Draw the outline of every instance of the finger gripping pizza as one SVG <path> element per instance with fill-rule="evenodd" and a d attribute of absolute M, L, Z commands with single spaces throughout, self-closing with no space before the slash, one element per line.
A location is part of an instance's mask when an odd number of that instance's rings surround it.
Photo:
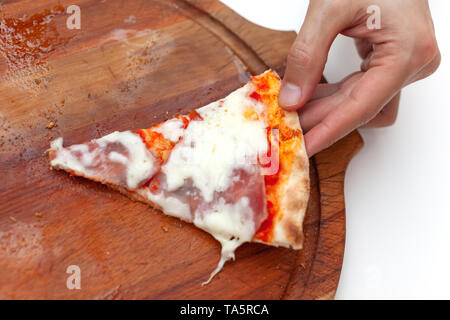
<path fill-rule="evenodd" d="M 221 270 L 226 260 L 233 259 L 236 248 L 246 242 L 259 242 L 274 246 L 280 246 L 301 249 L 303 240 L 302 225 L 309 195 L 309 161 L 305 150 L 302 131 L 296 112 L 286 112 L 278 106 L 280 79 L 274 71 L 269 70 L 262 74 L 253 77 L 247 84 L 220 100 L 192 111 L 188 115 L 178 116 L 146 129 L 132 131 L 114 132 L 90 142 L 63 147 L 62 137 L 52 141 L 48 154 L 51 168 L 64 170 L 72 174 L 105 184 L 136 200 L 144 202 L 168 215 L 182 219 L 209 233 L 222 244 L 220 263 L 205 283 Z"/>

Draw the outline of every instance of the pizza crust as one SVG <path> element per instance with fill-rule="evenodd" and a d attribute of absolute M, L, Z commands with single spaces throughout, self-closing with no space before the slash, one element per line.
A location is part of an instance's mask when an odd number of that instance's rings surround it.
<path fill-rule="evenodd" d="M 305 147 L 303 134 L 297 112 L 283 110 L 278 104 L 278 96 L 281 85 L 281 80 L 275 71 L 269 70 L 262 74 L 254 77 L 253 76 L 252 81 L 258 94 L 270 110 L 269 124 L 276 128 L 282 123 L 283 131 L 289 136 L 291 132 L 300 133 L 295 140 L 295 144 L 287 148 L 293 152 L 289 154 L 289 158 L 292 157 L 289 164 L 286 163 L 288 170 L 282 170 L 279 174 L 279 178 L 282 182 L 277 187 L 275 191 L 273 189 L 268 192 L 275 192 L 276 198 L 271 200 L 275 200 L 278 206 L 278 210 L 273 218 L 272 226 L 268 238 L 263 234 L 255 236 L 253 241 L 263 243 L 268 245 L 286 247 L 300 250 L 303 246 L 303 222 L 306 212 L 310 193 L 309 164 L 309 159 Z M 280 154 L 280 158 L 286 155 Z"/>
<path fill-rule="evenodd" d="M 297 149 L 292 166 L 281 201 L 281 210 L 282 214 L 281 218 L 277 223 L 274 230 L 272 240 L 270 244 L 277 246 L 290 247 L 294 249 L 301 249 L 303 244 L 303 222 L 307 207 L 310 191 L 309 166 L 309 160 L 306 151 L 303 138 L 302 137 L 301 147 Z M 285 112 L 285 124 L 290 128 L 296 130 L 301 130 L 301 128 L 297 112 Z"/>

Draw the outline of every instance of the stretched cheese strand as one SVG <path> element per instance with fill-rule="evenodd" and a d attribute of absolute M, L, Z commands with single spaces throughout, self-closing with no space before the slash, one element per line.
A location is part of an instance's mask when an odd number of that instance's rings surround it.
<path fill-rule="evenodd" d="M 234 253 L 237 248 L 242 244 L 243 244 L 243 241 L 235 239 L 234 240 L 224 239 L 216 236 L 215 238 L 220 242 L 222 247 L 221 252 L 221 256 L 218 264 L 214 271 L 210 274 L 210 276 L 207 281 L 203 282 L 202 286 L 209 284 L 210 282 L 214 277 L 216 275 L 223 269 L 225 262 L 226 262 L 231 259 L 233 260 L 235 259 L 235 255 Z"/>

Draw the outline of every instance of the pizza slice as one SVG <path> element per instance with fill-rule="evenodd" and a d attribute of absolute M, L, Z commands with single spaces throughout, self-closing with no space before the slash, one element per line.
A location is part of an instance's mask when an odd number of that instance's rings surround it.
<path fill-rule="evenodd" d="M 48 159 L 52 168 L 64 170 L 72 174 L 105 184 L 136 200 L 144 202 L 168 215 L 190 222 L 209 233 L 222 244 L 221 260 L 207 282 L 221 269 L 226 261 L 234 258 L 234 250 L 245 242 L 260 242 L 270 245 L 301 249 L 303 238 L 302 224 L 309 195 L 309 161 L 305 150 L 302 133 L 296 112 L 286 112 L 278 106 L 280 79 L 274 71 L 270 70 L 253 77 L 249 83 L 233 92 L 225 98 L 193 111 L 188 115 L 175 117 L 148 129 L 133 131 L 115 132 L 87 143 L 63 147 L 63 138 L 52 141 Z"/>

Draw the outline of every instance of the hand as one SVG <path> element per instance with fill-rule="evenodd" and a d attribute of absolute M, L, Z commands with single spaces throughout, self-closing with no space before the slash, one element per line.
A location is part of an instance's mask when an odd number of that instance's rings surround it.
<path fill-rule="evenodd" d="M 299 110 L 300 120 L 304 131 L 307 153 L 311 156 L 322 150 L 360 126 L 383 126 L 392 124 L 396 117 L 400 90 L 407 85 L 430 75 L 437 69 L 440 63 L 440 53 L 436 42 L 431 14 L 426 0 L 310 0 L 308 11 L 304 22 L 287 58 L 287 65 L 279 97 L 280 106 L 288 110 Z M 318 84 L 321 78 L 331 44 L 339 33 L 355 39 L 358 51 L 362 58 L 361 71 L 350 75 L 337 84 Z M 366 9 L 374 4 L 380 8 L 380 28 L 369 28 L 367 21 L 371 16 Z"/>

